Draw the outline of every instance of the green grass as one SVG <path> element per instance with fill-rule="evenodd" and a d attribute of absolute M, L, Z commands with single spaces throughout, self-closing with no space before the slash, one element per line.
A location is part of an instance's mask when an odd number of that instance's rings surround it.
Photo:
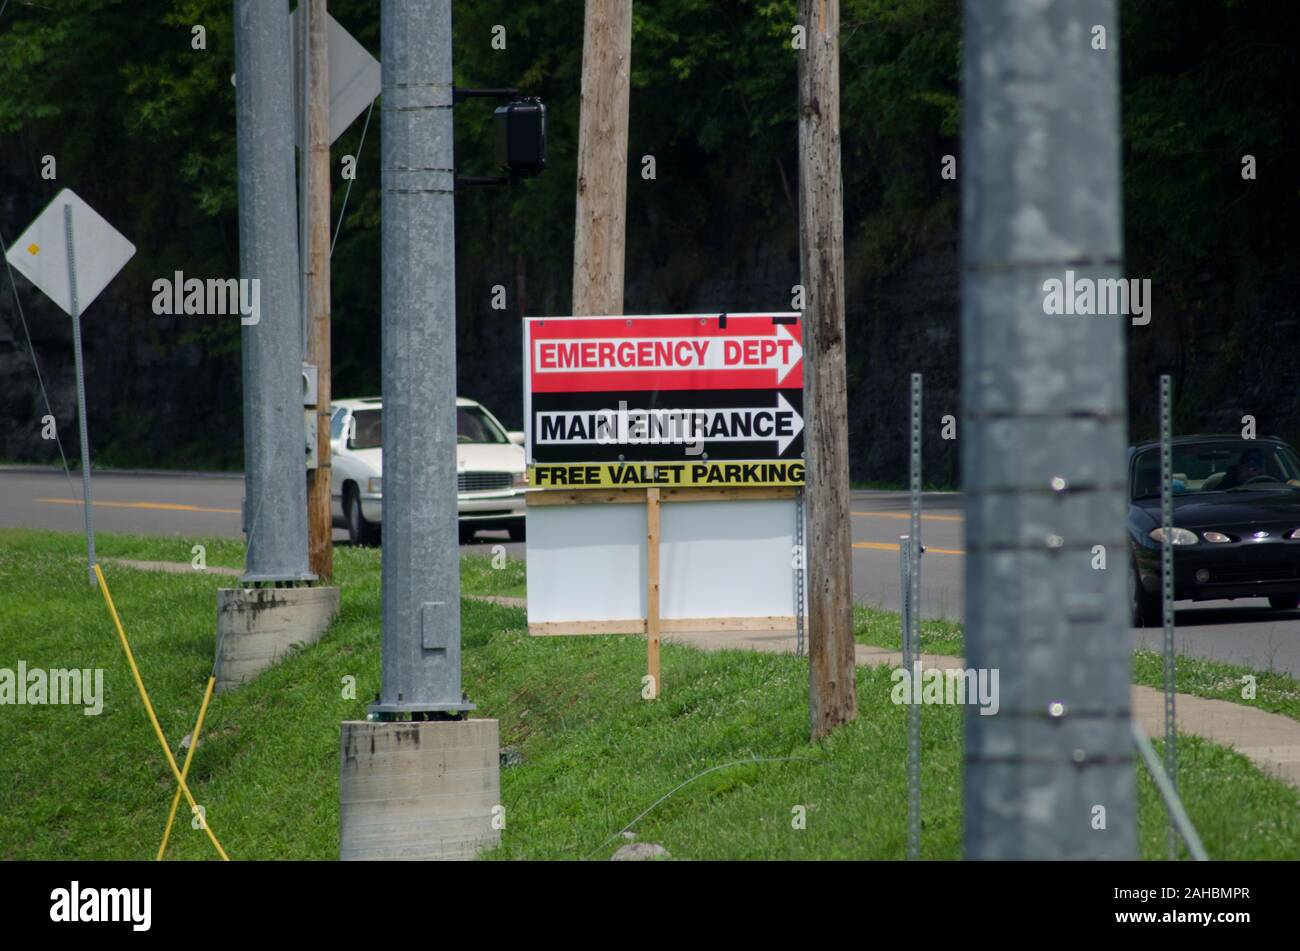
<path fill-rule="evenodd" d="M 1300 681 L 1286 674 L 1278 672 L 1263 672 L 1244 667 L 1180 655 L 1176 659 L 1176 688 L 1179 692 L 1237 703 L 1300 720 Z M 1136 651 L 1134 655 L 1134 682 L 1163 690 L 1163 656 L 1153 651 Z M 1255 697 L 1248 699 L 1243 696 L 1245 675 L 1255 677 Z"/>
<path fill-rule="evenodd" d="M 905 849 L 904 708 L 891 703 L 888 669 L 858 671 L 859 718 L 822 743 L 807 743 L 807 662 L 791 656 L 745 652 L 706 653 L 667 643 L 663 649 L 663 698 L 651 704 L 640 698 L 645 642 L 635 637 L 529 638 L 523 610 L 463 600 L 463 680 L 481 715 L 499 719 L 502 745 L 519 749 L 523 763 L 501 771 L 507 825 L 493 858 L 606 858 L 623 840 L 615 834 L 672 789 L 709 768 L 744 760 L 689 783 L 636 823 L 640 840 L 660 842 L 677 858 L 902 858 Z M 86 583 L 79 536 L 0 530 L 0 666 L 105 668 L 105 710 L 92 718 L 71 707 L 0 707 L 0 858 L 153 858 L 173 791 L 172 778 L 143 713 L 99 594 Z M 245 687 L 214 699 L 190 780 L 212 826 L 233 858 L 337 858 L 339 722 L 362 717 L 379 684 L 379 550 L 337 548 L 335 577 L 342 585 L 341 618 L 321 642 L 292 655 Z M 215 590 L 232 579 L 198 573 L 173 575 L 109 566 L 105 572 L 172 748 L 190 730 L 212 661 Z M 1235 754 L 1191 737 L 1180 741 L 1180 791 L 1211 855 L 1217 858 L 1300 858 L 1300 796 Z M 958 859 L 961 848 L 961 713 L 954 707 L 928 707 L 923 718 L 923 856 Z M 108 556 L 180 561 L 194 540 L 103 538 L 99 547 Z M 1139 770 L 1140 832 L 1144 857 L 1163 857 L 1165 820 L 1153 787 Z M 466 593 L 516 593 L 524 575 L 515 559 L 498 571 L 477 559 L 463 572 Z M 169 853 L 173 858 L 211 859 L 207 838 L 183 821 Z M 209 564 L 227 562 L 239 547 L 207 539 Z M 806 829 L 791 828 L 796 806 L 806 810 Z M 355 697 L 344 695 L 348 677 L 356 677 Z"/>
<path fill-rule="evenodd" d="M 854 606 L 854 636 L 858 643 L 895 650 L 901 650 L 901 623 L 899 614 L 858 604 Z M 923 618 L 920 623 L 920 639 L 922 652 L 942 655 L 961 656 L 963 649 L 963 626 L 953 621 Z"/>

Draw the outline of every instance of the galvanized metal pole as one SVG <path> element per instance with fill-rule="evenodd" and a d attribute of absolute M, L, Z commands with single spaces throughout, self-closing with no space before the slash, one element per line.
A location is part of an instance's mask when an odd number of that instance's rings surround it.
<path fill-rule="evenodd" d="M 88 557 L 88 572 L 91 587 L 98 586 L 94 571 L 96 560 L 92 507 L 93 503 L 91 488 L 90 457 L 86 411 L 83 359 L 76 273 L 72 210 L 71 205 L 64 205 L 64 216 L 74 353 L 77 395 L 83 490 L 83 505 Z"/>
<path fill-rule="evenodd" d="M 1174 583 L 1171 394 L 1171 377 L 1163 374 L 1160 378 L 1160 435 L 1162 539 L 1161 548 L 1161 570 L 1162 584 L 1164 723 L 1165 729 L 1164 754 L 1164 771 L 1175 797 L 1177 792 L 1176 714 L 1175 707 L 1176 665 L 1174 642 Z M 1174 818 L 1171 812 L 1168 834 L 1168 849 L 1170 859 L 1177 858 L 1177 837 Z"/>
<path fill-rule="evenodd" d="M 248 322 L 242 327 L 247 551 L 244 582 L 271 583 L 314 580 L 307 557 L 305 450 L 301 380 L 302 347 L 294 168 L 294 132 L 288 8 L 284 0 L 235 0 L 235 41 L 241 277 L 256 282 L 259 310 L 256 323 Z"/>
<path fill-rule="evenodd" d="M 906 772 L 907 794 L 907 859 L 919 859 L 920 825 L 919 732 L 919 680 L 920 668 L 917 644 L 912 635 L 912 573 L 913 547 L 909 535 L 901 535 L 899 541 L 900 558 L 901 610 L 900 614 L 903 666 L 907 676 L 905 682 L 908 686 L 908 714 Z"/>
<path fill-rule="evenodd" d="M 1049 315 L 1045 300 L 1049 280 L 1118 278 L 1122 265 L 1119 118 L 1119 27 L 1114 0 L 965 0 L 963 211 L 963 471 L 968 556 L 965 561 L 967 665 L 999 675 L 999 712 L 966 711 L 965 850 L 969 859 L 1133 858 L 1137 853 L 1135 771 L 1129 730 L 1131 673 L 1126 614 L 1126 403 L 1123 317 Z M 1092 547 L 1100 543 L 1111 556 L 1109 570 L 1092 570 Z M 1105 49 L 1092 48 L 1098 26 L 1106 33 Z"/>
<path fill-rule="evenodd" d="M 903 665 L 910 678 L 912 674 L 912 652 L 909 615 L 911 554 L 908 535 L 899 535 L 900 564 L 900 631 Z"/>
<path fill-rule="evenodd" d="M 922 377 L 915 372 L 911 377 L 910 410 L 910 453 L 909 472 L 910 494 L 910 518 L 907 633 L 913 664 L 908 673 L 919 681 L 921 668 L 920 633 L 919 629 L 921 608 L 920 592 L 921 558 L 924 551 L 921 530 L 921 457 Z M 909 808 L 908 852 L 911 859 L 919 859 L 920 837 L 920 777 L 919 773 L 921 704 L 916 701 L 909 706 L 908 740 Z"/>
<path fill-rule="evenodd" d="M 370 709 L 378 715 L 457 713 L 475 708 L 461 692 L 459 567 L 456 479 L 456 409 L 451 0 L 384 0 L 381 8 L 382 110 L 382 384 L 385 418 L 382 601 L 383 628 L 381 697 Z"/>

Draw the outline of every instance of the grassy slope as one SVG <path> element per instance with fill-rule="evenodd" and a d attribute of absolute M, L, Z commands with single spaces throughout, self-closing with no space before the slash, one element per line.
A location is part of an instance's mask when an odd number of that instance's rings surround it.
<path fill-rule="evenodd" d="M 860 718 L 820 745 L 806 743 L 807 665 L 795 657 L 742 652 L 710 654 L 664 645 L 664 699 L 652 704 L 639 699 L 645 647 L 638 637 L 528 638 L 523 611 L 467 600 L 463 602 L 464 680 L 482 715 L 500 719 L 503 744 L 519 747 L 524 763 L 501 773 L 507 826 L 498 858 L 606 858 L 620 842 L 609 838 L 673 787 L 708 768 L 754 757 L 797 757 L 720 769 L 686 786 L 638 823 L 638 832 L 682 858 L 900 858 L 905 846 L 903 759 L 905 708 L 890 703 L 888 670 L 859 672 Z M 86 585 L 77 536 L 0 531 L 0 667 L 105 667 L 106 708 L 97 718 L 68 707 L 0 707 L 0 858 L 150 858 L 156 848 L 174 785 L 141 709 L 99 594 Z M 235 859 L 337 857 L 338 722 L 360 717 L 379 684 L 379 558 L 376 550 L 336 550 L 344 603 L 340 620 L 321 643 L 295 654 L 244 688 L 214 700 L 192 776 L 193 788 L 227 849 Z M 107 576 L 172 748 L 190 729 L 211 663 L 214 589 L 231 580 L 202 575 L 164 575 L 110 567 Z M 1190 738 L 1180 744 L 1182 789 L 1190 812 L 1214 857 L 1300 857 L 1300 796 L 1227 751 Z M 923 717 L 924 856 L 960 857 L 960 712 L 931 706 Z M 181 560 L 195 541 L 101 537 L 104 556 Z M 514 561 L 498 572 L 477 561 L 462 572 L 467 591 L 518 594 L 523 567 Z M 1142 853 L 1155 859 L 1164 853 L 1164 818 L 1151 783 L 1140 775 Z M 209 858 L 206 838 L 183 822 L 172 844 L 172 857 Z M 209 564 L 239 563 L 239 546 L 205 539 Z M 807 808 L 807 829 L 791 829 L 792 807 Z M 343 677 L 356 677 L 356 699 L 343 698 Z"/>

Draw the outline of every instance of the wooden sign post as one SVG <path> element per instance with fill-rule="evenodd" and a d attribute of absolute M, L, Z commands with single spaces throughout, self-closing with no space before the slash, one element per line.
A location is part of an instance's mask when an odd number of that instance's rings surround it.
<path fill-rule="evenodd" d="M 650 680 L 651 699 L 658 699 L 660 689 L 660 489 L 650 487 L 646 492 L 647 536 L 647 574 L 646 578 L 647 594 L 646 619 L 647 653 L 647 674 Z"/>

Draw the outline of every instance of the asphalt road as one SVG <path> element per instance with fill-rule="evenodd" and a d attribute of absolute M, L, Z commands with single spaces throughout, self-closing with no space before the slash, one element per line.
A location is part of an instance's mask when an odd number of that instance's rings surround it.
<path fill-rule="evenodd" d="M 244 486 L 242 476 L 235 474 L 120 472 L 96 472 L 92 483 L 94 527 L 99 532 L 188 537 L 197 535 L 242 538 L 241 507 Z M 71 483 L 63 470 L 22 467 L 0 467 L 0 527 L 24 527 L 75 532 L 83 532 L 81 476 L 74 473 Z M 524 543 L 509 543 L 508 532 L 484 532 L 461 550 L 488 553 L 495 544 L 505 544 L 510 557 L 524 557 Z M 335 527 L 333 537 L 336 544 L 348 544 L 346 530 Z M 177 560 L 190 560 L 188 553 Z"/>
<path fill-rule="evenodd" d="M 94 476 L 94 518 L 97 531 L 185 537 L 204 534 L 241 537 L 240 506 L 244 486 L 239 476 L 201 474 L 104 472 Z M 1176 613 L 1176 645 L 1180 653 L 1265 669 L 1279 669 L 1300 677 L 1300 612 L 1272 612 L 1263 598 L 1181 604 Z M 861 490 L 852 492 L 853 588 L 858 602 L 895 611 L 899 608 L 898 536 L 909 532 L 907 493 Z M 924 495 L 922 534 L 926 549 L 922 571 L 922 609 L 924 616 L 961 620 L 963 610 L 964 530 L 961 495 L 956 493 L 928 493 Z M 76 532 L 82 530 L 79 477 L 70 482 L 61 469 L 0 468 L 0 526 L 18 526 Z M 504 544 L 510 556 L 524 558 L 524 544 L 510 542 L 505 533 L 483 533 L 461 550 L 488 553 L 495 544 Z M 1136 644 L 1159 650 L 1161 630 L 1133 630 Z M 346 533 L 336 528 L 335 541 L 346 544 Z M 190 558 L 187 549 L 177 560 Z"/>

